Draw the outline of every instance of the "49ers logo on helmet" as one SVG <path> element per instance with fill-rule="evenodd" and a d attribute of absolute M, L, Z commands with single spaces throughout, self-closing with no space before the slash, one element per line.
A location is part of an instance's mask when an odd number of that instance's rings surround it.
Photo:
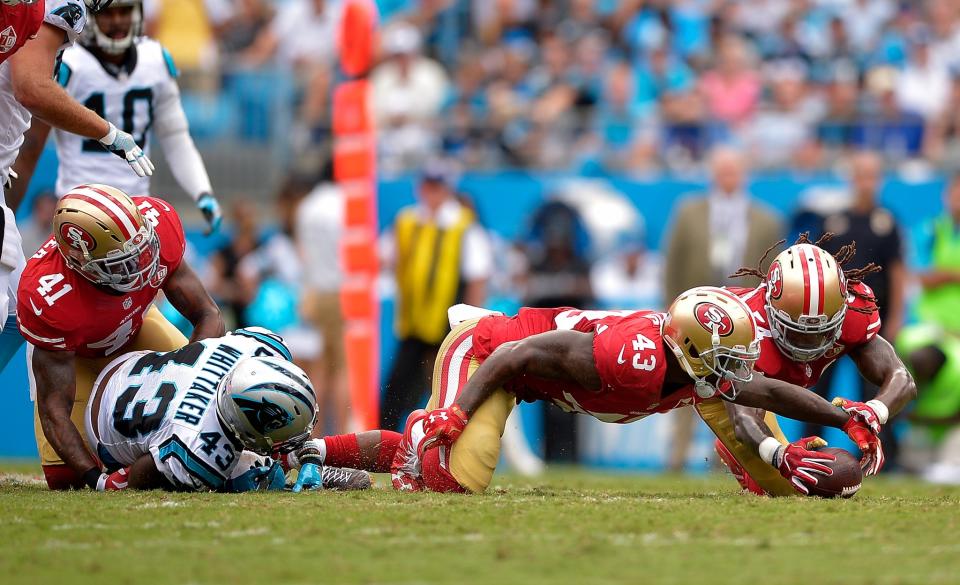
<path fill-rule="evenodd" d="M 70 243 L 71 247 L 81 251 L 85 250 L 88 252 L 93 251 L 96 247 L 96 241 L 87 231 L 73 223 L 63 223 L 60 228 L 60 235 L 63 240 Z"/>
<path fill-rule="evenodd" d="M 711 302 L 702 302 L 695 306 L 695 316 L 702 327 L 706 330 L 712 333 L 715 328 L 720 336 L 725 336 L 730 335 L 733 331 L 733 321 L 726 310 Z"/>
<path fill-rule="evenodd" d="M 778 299 L 781 297 L 783 290 L 783 272 L 782 267 L 779 261 L 775 261 L 771 266 L 768 272 L 767 283 L 771 298 Z"/>

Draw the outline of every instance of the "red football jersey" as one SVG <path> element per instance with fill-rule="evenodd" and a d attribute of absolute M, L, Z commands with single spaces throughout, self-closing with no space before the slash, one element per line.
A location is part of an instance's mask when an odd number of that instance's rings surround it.
<path fill-rule="evenodd" d="M 664 397 L 664 378 L 666 373 L 668 348 L 663 343 L 661 330 L 664 314 L 651 311 L 583 311 L 569 308 L 547 309 L 522 308 L 516 317 L 491 316 L 481 319 L 474 331 L 474 352 L 479 359 L 485 359 L 501 344 L 552 330 L 571 330 L 594 333 L 593 356 L 602 385 L 601 390 L 587 390 L 571 382 L 563 382 L 525 375 L 508 383 L 504 388 L 515 394 L 519 400 L 529 401 L 544 400 L 552 402 L 565 410 L 587 414 L 605 422 L 626 423 L 681 406 L 693 404 L 696 400 L 691 383 L 670 390 Z"/>
<path fill-rule="evenodd" d="M 115 355 L 141 328 L 144 316 L 169 276 L 180 266 L 185 249 L 185 238 L 179 216 L 171 206 L 162 200 L 150 197 L 132 197 L 144 218 L 153 225 L 160 241 L 160 262 L 155 276 L 146 288 L 130 293 L 116 293 L 92 283 L 79 273 L 69 268 L 52 236 L 28 261 L 22 275 L 18 291 L 18 324 L 23 337 L 34 346 L 50 350 L 72 350 L 80 357 L 94 358 Z"/>
<path fill-rule="evenodd" d="M 762 339 L 760 357 L 755 366 L 756 370 L 771 378 L 809 388 L 815 385 L 826 368 L 840 357 L 871 340 L 880 331 L 881 321 L 876 305 L 851 294 L 848 298 L 846 311 L 840 337 L 824 356 L 807 363 L 797 362 L 782 352 L 772 337 L 765 306 L 766 288 L 764 284 L 754 289 L 734 287 L 728 287 L 743 300 L 751 310 Z M 866 285 L 861 283 L 853 286 L 857 291 L 872 296 L 872 290 Z M 870 311 L 867 313 L 851 310 L 853 308 Z"/>
<path fill-rule="evenodd" d="M 45 9 L 45 3 L 41 0 L 31 4 L 20 4 L 16 6 L 0 5 L 0 64 L 12 55 L 28 41 L 36 36 L 44 19 Z"/>

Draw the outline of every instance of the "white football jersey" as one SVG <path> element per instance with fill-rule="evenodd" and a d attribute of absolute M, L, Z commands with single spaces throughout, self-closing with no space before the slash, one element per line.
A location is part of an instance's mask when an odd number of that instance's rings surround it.
<path fill-rule="evenodd" d="M 23 141 L 23 137 L 31 122 L 31 113 L 16 101 L 13 93 L 12 82 L 10 74 L 11 60 L 9 59 L 0 64 L 0 172 L 0 178 L 5 176 L 16 159 Z M 46 0 L 44 22 L 65 31 L 66 37 L 65 46 L 69 46 L 78 38 L 86 23 L 86 12 L 83 0 Z"/>
<path fill-rule="evenodd" d="M 58 82 L 76 100 L 132 136 L 148 156 L 152 147 L 151 131 L 156 121 L 163 118 L 163 108 L 180 107 L 175 67 L 169 54 L 158 42 L 148 38 L 139 38 L 136 43 L 130 63 L 115 67 L 100 62 L 95 55 L 79 43 L 64 51 L 57 75 Z M 96 183 L 108 184 L 132 195 L 144 195 L 149 193 L 149 177 L 139 177 L 133 173 L 125 160 L 108 151 L 97 141 L 56 129 L 53 133 L 59 161 L 56 193 L 60 197 L 79 184 Z"/>
<path fill-rule="evenodd" d="M 239 329 L 223 337 L 199 341 L 172 352 L 133 352 L 116 359 L 104 369 L 94 386 L 85 417 L 88 441 L 108 470 L 130 466 L 143 455 L 150 453 L 157 468 L 175 488 L 190 490 L 217 490 L 223 488 L 226 481 L 249 468 L 256 455 L 242 450 L 242 446 L 220 423 L 216 403 L 216 389 L 221 379 L 242 359 L 255 356 L 275 356 L 290 360 L 290 353 L 279 337 L 262 328 Z M 98 401 L 100 410 L 94 414 L 93 407 Z"/>

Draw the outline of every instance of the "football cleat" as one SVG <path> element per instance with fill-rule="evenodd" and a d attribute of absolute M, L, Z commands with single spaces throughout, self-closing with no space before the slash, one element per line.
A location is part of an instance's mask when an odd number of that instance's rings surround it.
<path fill-rule="evenodd" d="M 716 439 L 714 446 L 716 452 L 720 459 L 736 479 L 743 489 L 751 493 L 762 496 L 767 494 L 742 466 L 738 463 L 733 455 L 719 439 Z"/>
<path fill-rule="evenodd" d="M 414 443 L 412 435 L 413 427 L 427 416 L 427 412 L 423 409 L 417 409 L 409 414 L 406 422 L 403 435 L 391 465 L 391 476 L 393 487 L 398 491 L 423 491 L 423 484 L 417 447 Z"/>
<path fill-rule="evenodd" d="M 322 469 L 322 487 L 324 490 L 341 491 L 348 491 L 369 489 L 372 485 L 369 473 L 365 471 L 349 468 L 341 468 L 325 466 Z"/>

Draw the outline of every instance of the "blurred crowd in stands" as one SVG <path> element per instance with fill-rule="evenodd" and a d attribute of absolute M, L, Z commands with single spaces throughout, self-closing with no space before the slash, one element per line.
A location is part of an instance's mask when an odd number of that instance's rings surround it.
<path fill-rule="evenodd" d="M 377 0 L 383 20 L 381 58 L 371 77 L 380 136 L 381 171 L 396 172 L 413 169 L 438 150 L 457 156 L 469 168 L 521 167 L 599 173 L 689 169 L 716 143 L 737 142 L 761 168 L 813 169 L 842 164 L 851 149 L 873 148 L 891 162 L 949 165 L 960 144 L 960 2 L 939 0 Z M 342 0 L 147 0 L 148 31 L 168 47 L 185 74 L 202 132 L 225 132 L 231 111 L 234 125 L 246 139 L 263 139 L 276 108 L 295 103 L 296 119 L 288 128 L 297 152 L 327 148 L 330 85 L 336 77 L 335 47 Z"/>

